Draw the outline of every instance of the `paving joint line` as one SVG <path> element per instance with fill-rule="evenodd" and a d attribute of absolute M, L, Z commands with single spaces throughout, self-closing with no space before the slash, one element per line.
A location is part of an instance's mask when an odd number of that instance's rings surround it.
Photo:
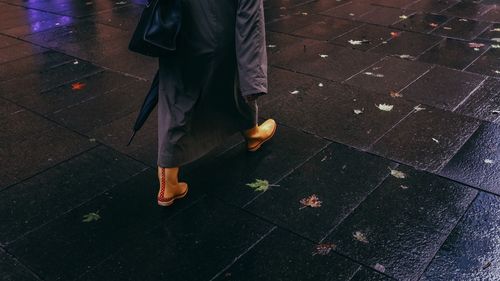
<path fill-rule="evenodd" d="M 200 197 L 195 199 L 191 202 L 184 206 L 175 213 L 169 217 L 163 222 L 160 222 L 159 225 L 156 225 L 148 229 L 141 233 L 140 232 L 130 238 L 136 238 L 142 236 L 146 236 L 163 226 L 168 222 L 196 204 L 206 198 L 206 195 L 201 194 Z M 101 261 L 94 266 L 86 270 L 74 278 L 73 280 L 79 280 L 83 276 L 88 273 L 99 268 L 103 264 L 114 257 L 119 253 L 127 248 L 127 246 L 120 246 Z M 160 206 L 157 208 L 166 208 Z"/>
<path fill-rule="evenodd" d="M 19 264 L 23 269 L 27 271 L 34 277 L 40 281 L 44 281 L 45 279 L 43 278 L 33 269 L 29 265 L 22 262 L 13 254 L 7 249 L 2 247 L 2 248 L 0 251 L 1 252 L 2 251 L 10 258 Z"/>
<path fill-rule="evenodd" d="M 430 257 L 422 271 L 418 276 L 417 280 L 420 280 L 422 276 L 423 276 L 430 266 L 435 258 L 436 255 L 446 242 L 450 236 L 454 231 L 472 207 L 474 203 L 478 198 L 481 192 L 477 192 L 477 193 L 466 208 L 465 210 L 457 221 L 453 226 L 446 236 L 442 241 L 435 251 L 431 258 Z"/>
<path fill-rule="evenodd" d="M 10 241 L 5 244 L 7 246 L 11 245 L 31 234 L 59 219 L 70 213 L 75 210 L 87 204 L 97 198 L 108 192 L 113 190 L 119 186 L 129 181 L 134 177 L 142 173 L 146 173 L 149 168 L 147 167 L 133 174 L 127 179 L 120 182 L 116 182 L 116 183 L 111 185 L 107 188 L 97 193 L 93 196 L 88 198 L 87 200 L 83 201 L 71 208 L 49 219 L 45 222 L 25 232 L 14 239 Z"/>
<path fill-rule="evenodd" d="M 465 98 L 457 105 L 450 111 L 452 112 L 456 112 L 456 110 L 462 106 L 464 104 L 480 89 L 485 83 L 488 78 L 483 76 L 484 78 Z"/>
<path fill-rule="evenodd" d="M 340 221 L 327 232 L 325 236 L 323 236 L 319 242 L 320 244 L 324 242 L 324 240 L 336 230 L 347 218 L 351 216 L 351 214 L 355 212 L 358 208 L 360 206 L 378 189 L 383 185 L 391 175 L 391 173 L 387 171 L 387 174 L 368 192 L 366 196 L 359 201 L 359 203 L 354 206 L 351 211 L 343 217 L 342 217 Z M 395 164 L 393 168 L 395 169 L 399 167 L 399 164 L 393 162 Z M 391 162 L 389 159 L 385 159 Z M 389 165 L 391 164 L 390 162 Z"/>
<path fill-rule="evenodd" d="M 228 269 L 244 256 L 247 253 L 251 250 L 257 245 L 264 239 L 268 237 L 276 228 L 277 230 L 277 226 L 273 225 L 270 230 L 256 241 L 247 249 L 241 253 L 241 254 L 234 258 L 232 262 L 231 262 L 220 271 L 213 276 L 209 281 L 213 281 L 214 280 L 218 277 L 225 271 Z"/>
<path fill-rule="evenodd" d="M 277 184 L 297 170 L 308 162 L 317 155 L 329 147 L 332 143 L 333 142 L 327 142 L 322 148 L 315 152 L 309 157 L 295 167 L 294 167 L 286 172 L 280 177 L 277 180 L 273 181 L 273 184 Z M 258 194 L 253 198 L 242 206 L 242 208 L 246 208 L 248 206 L 260 197 L 268 191 L 266 191 Z"/>
<path fill-rule="evenodd" d="M 17 182 L 0 189 L 0 194 L 13 187 L 17 185 L 33 178 L 61 164 L 68 162 L 74 158 L 84 154 L 95 148 L 99 147 L 99 145 L 97 145 L 86 149 L 74 155 L 67 159 L 61 161 L 36 173 L 29 176 L 25 178 L 21 179 Z"/>

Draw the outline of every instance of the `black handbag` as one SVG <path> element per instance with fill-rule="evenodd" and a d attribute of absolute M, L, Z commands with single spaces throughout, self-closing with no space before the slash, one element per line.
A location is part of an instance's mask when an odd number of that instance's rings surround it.
<path fill-rule="evenodd" d="M 150 0 L 147 4 L 142 13 L 140 19 L 129 44 L 129 50 L 145 55 L 153 57 L 157 57 L 163 54 L 176 49 L 176 39 L 181 27 L 182 15 L 181 8 L 181 0 Z"/>

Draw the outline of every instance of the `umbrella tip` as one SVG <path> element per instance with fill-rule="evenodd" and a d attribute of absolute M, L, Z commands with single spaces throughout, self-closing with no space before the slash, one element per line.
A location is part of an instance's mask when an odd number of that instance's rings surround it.
<path fill-rule="evenodd" d="M 129 139 L 129 140 L 126 146 L 129 146 L 131 143 L 136 134 L 137 131 L 134 130 L 133 133 Z"/>

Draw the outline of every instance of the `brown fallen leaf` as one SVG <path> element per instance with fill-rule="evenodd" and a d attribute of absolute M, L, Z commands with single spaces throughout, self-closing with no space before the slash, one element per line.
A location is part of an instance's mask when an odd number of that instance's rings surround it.
<path fill-rule="evenodd" d="M 400 32 L 396 32 L 394 31 L 390 33 L 391 37 L 394 38 L 399 37 L 400 36 Z"/>
<path fill-rule="evenodd" d="M 71 86 L 73 91 L 74 90 L 80 90 L 84 89 L 86 85 L 85 83 L 77 82 L 75 84 L 74 82 Z"/>
<path fill-rule="evenodd" d="M 335 244 L 329 244 L 323 243 L 325 244 L 320 244 L 316 245 L 312 255 L 314 256 L 317 255 L 323 255 L 323 256 L 327 255 L 333 250 L 337 247 L 336 246 Z"/>
<path fill-rule="evenodd" d="M 310 196 L 309 197 L 301 199 L 300 202 L 303 206 L 299 209 L 303 209 L 307 207 L 316 208 L 317 208 L 321 207 L 322 201 L 320 201 L 316 194 L 314 194 Z"/>
<path fill-rule="evenodd" d="M 393 90 L 394 91 L 390 91 L 390 96 L 394 98 L 399 98 L 404 96 L 398 92 Z"/>

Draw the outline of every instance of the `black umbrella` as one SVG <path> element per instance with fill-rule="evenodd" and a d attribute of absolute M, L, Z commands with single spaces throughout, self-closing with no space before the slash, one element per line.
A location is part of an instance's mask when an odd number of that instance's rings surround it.
<path fill-rule="evenodd" d="M 137 132 L 143 125 L 157 104 L 158 102 L 159 78 L 159 72 L 158 70 L 153 80 L 149 91 L 146 96 L 139 113 L 133 127 L 133 133 L 130 138 L 127 146 L 129 146 Z"/>

